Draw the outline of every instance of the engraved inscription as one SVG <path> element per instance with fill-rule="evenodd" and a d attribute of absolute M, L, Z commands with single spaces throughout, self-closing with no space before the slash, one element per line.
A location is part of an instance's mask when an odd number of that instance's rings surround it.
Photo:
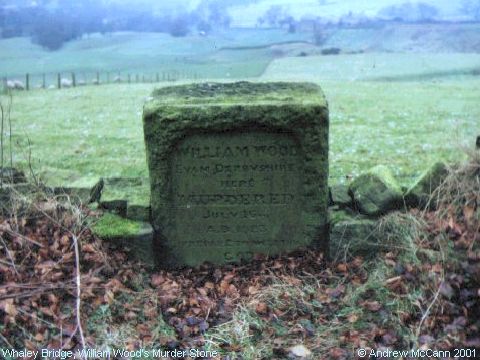
<path fill-rule="evenodd" d="M 215 133 L 191 135 L 179 143 L 171 158 L 171 199 L 174 225 L 167 230 L 170 243 L 186 257 L 199 256 L 214 262 L 219 259 L 229 261 L 252 257 L 256 253 L 273 254 L 299 247 L 303 240 L 302 206 L 303 202 L 302 180 L 303 174 L 303 161 L 300 147 L 291 134 L 256 131 L 241 133 Z"/>

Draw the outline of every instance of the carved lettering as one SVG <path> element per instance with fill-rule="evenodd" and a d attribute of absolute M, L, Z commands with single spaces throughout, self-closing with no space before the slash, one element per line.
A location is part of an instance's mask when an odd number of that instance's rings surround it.
<path fill-rule="evenodd" d="M 173 214 L 175 221 L 175 244 L 189 251 L 220 251 L 226 261 L 253 257 L 254 253 L 278 252 L 291 247 L 292 233 L 303 233 L 301 214 L 303 201 L 303 166 L 300 148 L 291 135 L 257 132 L 232 134 L 206 134 L 192 135 L 184 140 L 173 153 L 172 164 L 172 184 Z"/>

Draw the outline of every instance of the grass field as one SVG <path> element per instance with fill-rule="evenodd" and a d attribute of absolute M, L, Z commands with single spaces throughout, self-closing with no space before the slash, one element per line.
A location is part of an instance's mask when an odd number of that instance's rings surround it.
<path fill-rule="evenodd" d="M 390 166 L 406 185 L 430 163 L 440 158 L 451 160 L 462 158 L 462 146 L 472 146 L 476 135 L 480 134 L 480 81 L 473 77 L 439 82 L 425 81 L 348 81 L 348 74 L 342 79 L 334 80 L 328 75 L 324 81 L 322 67 L 327 65 L 341 73 L 341 65 L 353 75 L 355 68 L 348 70 L 348 57 L 283 59 L 272 63 L 262 80 L 280 79 L 316 81 L 322 86 L 329 101 L 331 114 L 330 161 L 330 177 L 333 182 L 343 182 L 347 175 L 355 175 L 379 163 Z M 15 153 L 16 159 L 25 166 L 27 144 L 26 135 L 31 138 L 34 167 L 51 184 L 79 184 L 86 179 L 104 176 L 147 176 L 141 118 L 142 104 L 155 85 L 126 84 L 47 91 L 40 90 L 15 94 L 12 117 L 14 124 L 15 142 L 20 146 Z M 445 64 L 446 72 L 451 66 L 470 68 L 472 59 L 467 58 L 455 65 L 440 54 L 437 63 Z M 393 55 L 380 55 L 384 63 L 399 64 L 403 62 Z M 402 72 L 393 66 L 394 74 Z M 360 78 L 364 75 L 360 70 L 356 76 Z M 355 56 L 349 56 L 353 62 L 357 61 Z M 430 56 L 428 64 L 432 63 L 434 56 Z M 315 71 L 315 60 L 319 61 Z"/>

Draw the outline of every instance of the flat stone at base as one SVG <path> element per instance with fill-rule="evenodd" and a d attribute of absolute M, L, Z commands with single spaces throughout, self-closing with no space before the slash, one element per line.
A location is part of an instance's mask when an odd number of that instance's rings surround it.
<path fill-rule="evenodd" d="M 39 190 L 35 185 L 28 183 L 20 183 L 18 184 L 3 184 L 0 188 L 0 213 L 9 214 L 13 211 L 15 211 L 14 206 L 13 206 L 18 197 L 28 196 Z"/>
<path fill-rule="evenodd" d="M 352 220 L 341 221 L 333 225 L 330 234 L 330 257 L 333 259 L 342 259 L 349 256 L 357 256 L 357 255 L 369 257 L 374 256 L 379 250 L 379 243 L 375 233 L 376 225 L 375 221 L 363 219 L 356 219 Z"/>
<path fill-rule="evenodd" d="M 133 204 L 127 203 L 127 207 L 126 216 L 129 219 L 138 221 L 149 222 L 150 220 L 150 206 L 140 205 Z"/>
<path fill-rule="evenodd" d="M 86 188 L 76 187 L 53 187 L 53 193 L 59 201 L 69 201 L 75 204 L 88 204 L 90 198 L 90 194 L 91 188 L 85 187 Z"/>
<path fill-rule="evenodd" d="M 148 179 L 137 177 L 112 177 L 104 179 L 105 183 L 99 204 L 102 209 L 114 212 L 122 216 L 132 220 L 150 222 L 150 192 Z"/>
<path fill-rule="evenodd" d="M 17 184 L 26 183 L 27 181 L 25 174 L 23 171 L 15 168 L 8 167 L 4 167 L 0 169 L 0 179 L 3 185 L 4 184 Z"/>
<path fill-rule="evenodd" d="M 92 231 L 100 238 L 115 246 L 121 247 L 123 249 L 128 249 L 133 257 L 151 267 L 155 265 L 152 251 L 153 245 L 153 228 L 149 223 L 134 221 L 126 219 L 114 214 L 106 213 L 92 226 Z"/>
<path fill-rule="evenodd" d="M 116 214 L 122 217 L 126 218 L 127 212 L 127 204 L 128 204 L 126 200 L 113 200 L 109 201 L 100 201 L 99 206 L 100 209 L 115 213 Z"/>

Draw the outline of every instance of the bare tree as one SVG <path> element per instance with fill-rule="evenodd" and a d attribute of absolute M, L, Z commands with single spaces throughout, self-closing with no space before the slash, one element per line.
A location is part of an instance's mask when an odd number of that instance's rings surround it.
<path fill-rule="evenodd" d="M 13 99 L 11 91 L 7 91 L 7 99 L 4 103 L 4 99 L 0 97 L 0 186 L 3 185 L 5 161 L 5 131 L 8 125 L 9 150 L 10 168 L 13 168 L 13 160 L 12 137 L 11 108 Z"/>

